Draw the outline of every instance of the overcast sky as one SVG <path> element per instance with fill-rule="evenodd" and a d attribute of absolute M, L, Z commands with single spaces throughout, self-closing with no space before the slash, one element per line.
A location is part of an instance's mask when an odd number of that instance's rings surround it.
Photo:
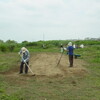
<path fill-rule="evenodd" d="M 97 38 L 100 37 L 100 0 L 0 0 L 0 39 L 5 41 L 11 39 L 9 40 L 14 40 L 18 42 L 21 42 L 25 40 L 30 41 L 34 41 L 43 40 L 43 36 L 44 38 L 44 40 L 57 40 L 76 39 L 83 39 L 87 37 L 93 37 Z"/>

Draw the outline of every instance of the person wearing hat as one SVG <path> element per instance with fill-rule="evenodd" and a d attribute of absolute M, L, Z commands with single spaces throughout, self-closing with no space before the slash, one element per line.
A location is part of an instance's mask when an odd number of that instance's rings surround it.
<path fill-rule="evenodd" d="M 61 51 L 60 51 L 62 54 L 63 50 L 63 45 L 62 44 L 60 45 Z"/>
<path fill-rule="evenodd" d="M 74 49 L 72 45 L 72 42 L 69 42 L 68 45 L 67 49 L 69 57 L 69 63 L 70 63 L 69 67 L 73 67 L 73 56 L 74 54 L 73 53 Z"/>
<path fill-rule="evenodd" d="M 23 73 L 23 68 L 25 64 L 25 74 L 29 73 L 28 72 L 28 66 L 26 65 L 29 65 L 29 59 L 30 55 L 28 50 L 24 47 L 22 47 L 19 53 L 21 55 L 21 59 L 20 70 L 19 74 L 20 72 L 20 74 Z"/>

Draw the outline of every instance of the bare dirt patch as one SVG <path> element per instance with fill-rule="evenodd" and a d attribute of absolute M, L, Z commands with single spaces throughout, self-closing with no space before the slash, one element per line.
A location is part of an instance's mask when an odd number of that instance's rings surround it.
<path fill-rule="evenodd" d="M 30 63 L 32 71 L 37 75 L 53 76 L 64 76 L 74 74 L 83 75 L 87 73 L 86 67 L 85 69 L 83 66 L 85 64 L 83 60 L 82 62 L 82 59 L 74 59 L 74 67 L 67 67 L 69 66 L 68 57 L 67 55 L 63 55 L 60 62 L 58 66 L 57 65 L 58 62 L 61 56 L 61 54 L 59 53 L 42 53 L 34 55 L 31 57 Z"/>
<path fill-rule="evenodd" d="M 33 72 L 34 73 L 35 73 L 37 77 L 45 76 L 50 77 L 54 76 L 57 77 L 62 76 L 60 77 L 65 76 L 77 75 L 81 76 L 86 75 L 87 71 L 88 72 L 86 68 L 84 68 L 85 62 L 81 59 L 74 59 L 74 66 L 72 67 L 67 67 L 69 66 L 68 55 L 63 54 L 63 55 L 58 66 L 57 65 L 58 62 L 61 56 L 61 54 L 59 53 L 35 53 L 37 54 L 32 54 L 30 59 L 30 63 L 29 65 L 31 69 Z M 22 75 L 18 74 L 19 72 L 19 68 L 20 64 L 18 64 L 18 66 L 14 69 L 12 69 L 9 71 L 1 74 L 7 75 L 8 77 L 12 76 L 10 77 L 15 77 L 19 78 L 20 76 L 25 77 L 27 78 L 31 76 L 32 74 L 29 69 L 29 73 L 27 75 L 23 74 Z"/>

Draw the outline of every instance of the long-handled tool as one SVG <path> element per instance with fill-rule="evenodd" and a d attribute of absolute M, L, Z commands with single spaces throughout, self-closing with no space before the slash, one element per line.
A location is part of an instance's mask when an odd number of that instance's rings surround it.
<path fill-rule="evenodd" d="M 26 62 L 24 62 L 31 72 L 33 77 L 34 75 L 35 77 L 35 75 L 29 66 Z"/>
<path fill-rule="evenodd" d="M 62 56 L 64 52 L 64 50 L 61 54 L 60 58 L 57 64 L 57 66 L 58 66 L 61 60 Z"/>

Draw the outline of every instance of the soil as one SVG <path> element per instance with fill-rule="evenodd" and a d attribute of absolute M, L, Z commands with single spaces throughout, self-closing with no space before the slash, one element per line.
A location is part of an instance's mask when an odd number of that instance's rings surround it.
<path fill-rule="evenodd" d="M 68 55 L 62 55 L 62 58 L 60 53 L 41 53 L 39 54 L 33 55 L 31 58 L 30 62 L 31 66 L 30 66 L 33 72 L 37 75 L 53 76 L 59 75 L 60 76 L 64 76 L 68 75 L 75 74 L 81 75 L 82 73 L 82 75 L 86 73 L 87 73 L 87 72 L 86 68 L 83 67 L 85 64 L 83 60 L 81 59 L 74 59 L 74 65 L 73 67 L 69 67 Z M 60 58 L 60 56 L 61 57 L 61 61 Z M 59 61 L 60 60 L 60 63 Z"/>
<path fill-rule="evenodd" d="M 82 76 L 86 74 L 87 73 L 87 69 L 84 67 L 85 63 L 83 60 L 78 58 L 79 59 L 74 59 L 74 65 L 73 67 L 69 67 L 68 55 L 63 54 L 62 57 L 61 56 L 61 54 L 59 53 L 39 53 L 31 55 L 29 67 L 30 67 L 32 71 L 35 75 L 36 76 L 45 76 L 49 77 L 56 76 L 62 76 L 64 77 L 73 75 L 77 75 L 81 76 L 80 75 Z M 10 76 L 14 76 L 18 77 L 20 76 L 19 72 L 19 68 L 20 64 L 18 64 L 18 66 L 14 69 L 12 69 L 8 72 L 2 74 L 4 74 Z M 27 75 L 23 74 L 21 75 L 24 76 L 28 76 L 26 77 L 32 76 L 32 74 L 30 70 L 29 70 Z M 59 61 L 60 57 L 61 57 L 60 63 Z M 59 64 L 57 63 L 59 62 Z"/>

